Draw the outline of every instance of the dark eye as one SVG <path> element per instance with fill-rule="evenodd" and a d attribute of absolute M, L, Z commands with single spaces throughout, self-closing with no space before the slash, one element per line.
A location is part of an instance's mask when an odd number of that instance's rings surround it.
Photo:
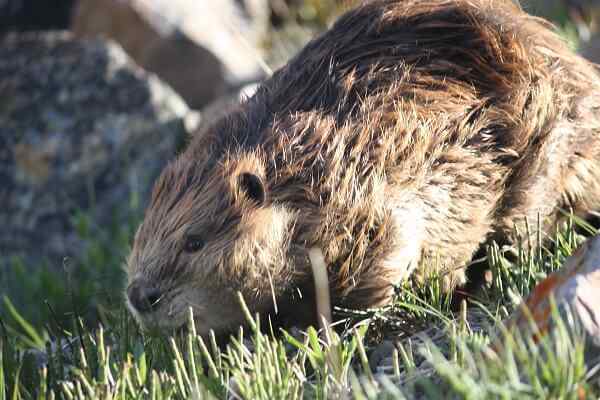
<path fill-rule="evenodd" d="M 205 244 L 205 241 L 199 236 L 195 235 L 191 235 L 186 238 L 186 241 L 184 247 L 184 251 L 190 253 L 196 252 L 203 248 Z"/>
<path fill-rule="evenodd" d="M 259 176 L 249 173 L 242 173 L 238 179 L 241 189 L 245 192 L 249 199 L 253 200 L 260 205 L 264 204 L 266 196 L 264 184 L 262 180 Z"/>

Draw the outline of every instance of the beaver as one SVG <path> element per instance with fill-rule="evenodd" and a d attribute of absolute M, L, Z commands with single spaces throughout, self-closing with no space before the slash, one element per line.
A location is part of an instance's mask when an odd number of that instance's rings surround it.
<path fill-rule="evenodd" d="M 318 248 L 326 260 L 332 304 L 357 310 L 389 303 L 396 285 L 411 275 L 419 277 L 435 263 L 448 277 L 449 286 L 464 282 L 464 269 L 480 246 L 488 242 L 512 243 L 528 221 L 540 221 L 541 228 L 551 230 L 566 208 L 582 215 L 600 206 L 600 83 L 595 67 L 572 52 L 547 23 L 529 15 L 510 0 L 372 0 L 342 15 L 329 30 L 317 37 L 236 108 L 191 140 L 184 152 L 167 165 L 156 182 L 146 214 L 136 234 L 128 263 L 128 305 L 142 326 L 170 330 L 184 326 L 191 306 L 199 333 L 226 332 L 245 321 L 235 293 L 242 293 L 251 311 L 294 320 L 311 313 L 311 272 L 307 249 Z"/>

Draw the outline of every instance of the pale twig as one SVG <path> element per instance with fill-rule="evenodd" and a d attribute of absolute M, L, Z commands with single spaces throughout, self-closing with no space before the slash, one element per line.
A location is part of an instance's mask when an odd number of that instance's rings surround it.
<path fill-rule="evenodd" d="M 315 286 L 315 298 L 317 307 L 317 311 L 319 323 L 324 332 L 328 326 L 332 322 L 331 303 L 329 289 L 329 283 L 326 265 L 323 253 L 320 249 L 312 247 L 308 252 Z"/>

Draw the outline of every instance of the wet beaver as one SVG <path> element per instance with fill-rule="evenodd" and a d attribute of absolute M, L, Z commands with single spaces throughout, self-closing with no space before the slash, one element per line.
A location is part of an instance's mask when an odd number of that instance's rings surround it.
<path fill-rule="evenodd" d="M 515 224 L 541 219 L 545 228 L 553 227 L 561 207 L 583 213 L 600 205 L 600 82 L 593 67 L 572 52 L 545 23 L 524 13 L 509 0 L 384 0 L 367 2 L 339 18 L 332 28 L 308 44 L 299 54 L 263 84 L 252 97 L 191 142 L 186 150 L 167 166 L 156 183 L 146 216 L 138 231 L 128 263 L 128 303 L 142 326 L 167 329 L 180 327 L 186 320 L 188 307 L 193 307 L 198 330 L 223 332 L 244 321 L 235 294 L 240 291 L 253 311 L 269 313 L 277 301 L 281 315 L 301 318 L 295 314 L 311 308 L 311 275 L 307 249 L 320 248 L 327 263 L 333 304 L 360 309 L 389 302 L 393 285 L 432 264 L 422 261 L 433 257 L 450 271 L 451 282 L 463 281 L 463 268 L 483 242 L 491 240 L 511 242 Z"/>

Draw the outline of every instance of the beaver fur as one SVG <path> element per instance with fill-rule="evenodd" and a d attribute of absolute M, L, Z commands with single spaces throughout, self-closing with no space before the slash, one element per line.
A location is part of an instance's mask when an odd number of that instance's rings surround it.
<path fill-rule="evenodd" d="M 188 307 L 193 307 L 198 331 L 224 331 L 244 321 L 234 293 L 241 291 L 252 311 L 271 312 L 275 301 L 291 317 L 311 306 L 309 298 L 311 278 L 306 249 L 318 247 L 327 260 L 333 304 L 360 309 L 385 304 L 392 297 L 394 284 L 435 264 L 422 261 L 434 258 L 448 273 L 450 283 L 464 281 L 464 267 L 482 244 L 492 240 L 511 243 L 515 226 L 523 231 L 524 222 L 541 220 L 543 229 L 552 229 L 563 208 L 583 214 L 600 206 L 599 76 L 593 66 L 572 52 L 548 24 L 523 12 L 510 0 L 371 0 L 340 17 L 331 29 L 315 39 L 229 115 L 192 140 L 187 149 L 166 167 L 156 184 L 144 221 L 137 232 L 128 264 L 130 307 L 142 325 L 165 329 L 180 327 L 186 320 Z"/>

